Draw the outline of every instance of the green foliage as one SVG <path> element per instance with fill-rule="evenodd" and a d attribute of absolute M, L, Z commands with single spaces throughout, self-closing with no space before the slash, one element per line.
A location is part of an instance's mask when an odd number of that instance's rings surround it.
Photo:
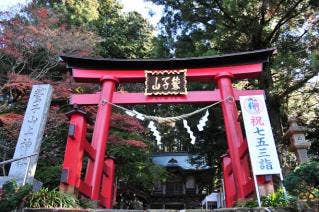
<path fill-rule="evenodd" d="M 125 122 L 126 126 L 117 126 L 114 122 L 111 129 L 109 138 L 111 142 L 108 145 L 106 155 L 115 157 L 116 163 L 116 177 L 120 188 L 125 188 L 142 191 L 146 194 L 152 190 L 154 182 L 163 180 L 165 178 L 166 170 L 165 168 L 153 164 L 151 160 L 151 145 L 146 141 L 148 140 L 147 136 L 148 134 L 141 130 L 142 126 L 136 126 L 140 123 L 133 122 L 124 116 L 118 114 L 113 121 L 115 120 Z M 132 131 L 135 127 L 137 131 Z"/>
<path fill-rule="evenodd" d="M 97 205 L 95 201 L 89 199 L 82 196 L 78 201 L 80 202 L 78 203 L 81 208 L 88 208 L 92 209 L 97 207 Z"/>
<path fill-rule="evenodd" d="M 36 178 L 44 184 L 42 185 L 51 189 L 55 188 L 60 182 L 61 171 L 61 167 L 59 164 L 55 165 L 53 165 L 40 161 L 36 171 Z M 45 165 L 46 164 L 48 165 Z"/>
<path fill-rule="evenodd" d="M 108 155 L 115 157 L 117 165 L 116 172 L 117 178 L 119 179 L 119 183 L 124 184 L 128 186 L 137 188 L 140 190 L 148 192 L 151 191 L 154 182 L 163 180 L 166 175 L 166 170 L 163 168 L 152 163 L 150 159 L 150 153 L 148 150 L 125 145 L 108 144 Z"/>
<path fill-rule="evenodd" d="M 14 210 L 22 207 L 41 208 L 55 208 L 59 207 L 68 208 L 80 208 L 78 207 L 87 208 L 92 208 L 94 205 L 89 200 L 85 199 L 78 200 L 74 197 L 67 193 L 61 192 L 56 189 L 50 190 L 47 188 L 42 188 L 36 192 L 32 192 L 32 186 L 28 184 L 24 186 L 18 186 L 15 180 L 9 181 L 5 183 L 0 191 L 0 207 L 1 211 L 5 212 Z"/>
<path fill-rule="evenodd" d="M 76 24 L 81 25 L 81 23 L 88 23 L 98 19 L 99 17 L 98 9 L 99 7 L 99 1 L 97 0 L 75 0 L 66 0 L 64 4 L 55 6 L 59 6 L 66 11 L 68 11 L 69 16 L 68 17 L 70 22 Z"/>
<path fill-rule="evenodd" d="M 30 193 L 32 189 L 32 187 L 28 184 L 24 186 L 18 187 L 17 183 L 13 180 L 14 181 L 9 181 L 5 183 L 2 187 L 2 190 L 0 190 L 0 209 L 5 212 L 7 211 L 11 211 L 13 210 L 21 207 L 25 204 L 26 198 Z"/>
<path fill-rule="evenodd" d="M 282 187 L 277 190 L 277 191 L 270 194 L 261 198 L 261 202 L 263 207 L 279 208 L 282 207 L 290 207 L 294 205 L 296 200 L 296 198 L 284 192 L 284 190 Z M 236 205 L 237 207 L 252 208 L 258 207 L 258 203 L 256 199 L 251 199 L 244 201 L 240 202 Z"/>
<path fill-rule="evenodd" d="M 275 207 L 273 208 L 280 207 L 284 207 L 291 206 L 296 200 L 296 198 L 287 194 L 284 190 L 283 188 L 279 188 L 276 192 L 270 194 L 262 198 L 262 205 L 266 207 Z"/>
<path fill-rule="evenodd" d="M 72 0 L 67 0 L 58 3 L 51 0 L 41 0 L 36 2 L 40 5 L 48 5 L 59 13 L 64 14 L 64 21 L 73 26 L 84 26 L 91 31 L 97 33 L 102 39 L 97 48 L 96 53 L 101 56 L 105 57 L 122 58 L 144 58 L 150 56 L 152 49 L 153 27 L 137 12 L 122 13 L 122 5 L 115 0 L 82 0 L 78 1 Z"/>
<path fill-rule="evenodd" d="M 55 208 L 59 207 L 68 208 L 75 208 L 79 207 L 78 202 L 79 201 L 69 194 L 55 190 L 57 189 L 50 190 L 47 188 L 41 188 L 39 191 L 35 192 L 28 196 L 27 201 L 27 207 L 36 208 Z"/>
<path fill-rule="evenodd" d="M 258 204 L 256 199 L 250 199 L 243 201 L 239 201 L 236 205 L 236 207 L 245 208 L 253 208 L 258 207 Z"/>
<path fill-rule="evenodd" d="M 301 164 L 288 174 L 285 178 L 284 184 L 288 191 L 292 194 L 300 197 L 301 198 L 309 200 L 315 198 L 319 198 L 318 194 L 319 186 L 319 162 L 314 160 L 306 163 Z"/>
<path fill-rule="evenodd" d="M 37 5 L 41 7 L 47 7 L 52 8 L 57 12 L 63 14 L 64 14 L 63 19 L 63 21 L 73 26 L 75 25 L 78 26 L 87 26 L 93 21 L 99 18 L 98 10 L 100 6 L 99 1 L 100 0 L 66 0 L 62 1 L 50 0 L 33 0 L 32 2 Z"/>
<path fill-rule="evenodd" d="M 51 116 L 53 117 L 49 117 L 49 121 L 47 125 L 48 131 L 45 135 L 45 137 L 42 144 L 41 154 L 40 155 L 41 159 L 52 165 L 56 166 L 57 163 L 60 164 L 62 163 L 64 155 L 64 151 L 66 143 L 67 137 L 68 125 L 65 123 L 59 123 L 55 122 L 55 119 L 60 117 L 55 117 Z M 42 152 L 44 155 L 41 157 Z"/>
<path fill-rule="evenodd" d="M 102 56 L 106 57 L 125 58 L 142 58 L 149 57 L 152 49 L 152 32 L 153 30 L 151 26 L 139 13 L 135 12 L 131 12 L 125 15 L 115 17 L 111 20 L 107 18 L 107 14 L 105 14 L 105 11 L 101 11 L 100 19 L 95 22 L 95 26 L 99 35 L 104 39 L 100 44 L 98 49 L 98 53 Z"/>
<path fill-rule="evenodd" d="M 272 1 L 266 0 L 226 0 L 204 1 L 197 0 L 193 1 L 188 0 L 182 1 L 156 0 L 149 0 L 164 7 L 164 12 L 160 26 L 161 31 L 157 41 L 154 55 L 168 57 L 184 57 L 210 55 L 261 49 L 273 47 L 277 48 L 277 54 L 273 55 L 267 66 L 265 66 L 262 74 L 258 80 L 250 80 L 241 88 L 258 89 L 264 89 L 266 93 L 267 106 L 276 142 L 282 143 L 283 127 L 287 127 L 287 115 L 304 115 L 304 124 L 311 124 L 310 132 L 306 138 L 313 140 L 312 153 L 317 154 L 318 144 L 318 90 L 318 83 L 314 77 L 319 74 L 317 50 L 319 45 L 318 27 L 318 6 L 311 0 Z M 286 151 L 286 146 L 282 145 L 281 152 Z M 204 140 L 212 140 L 211 137 L 205 136 Z M 291 168 L 290 164 L 285 164 L 286 168 Z M 308 82 L 312 78 L 312 83 Z"/>
<path fill-rule="evenodd" d="M 50 130 L 45 136 L 41 147 L 41 151 L 39 160 L 35 176 L 38 179 L 43 182 L 43 186 L 52 189 L 58 186 L 60 181 L 61 165 L 63 161 L 65 145 L 66 145 L 67 133 L 68 128 L 66 124 L 62 124 L 58 126 L 55 125 L 58 123 L 53 120 L 57 117 L 49 117 L 49 120 L 47 126 Z"/>

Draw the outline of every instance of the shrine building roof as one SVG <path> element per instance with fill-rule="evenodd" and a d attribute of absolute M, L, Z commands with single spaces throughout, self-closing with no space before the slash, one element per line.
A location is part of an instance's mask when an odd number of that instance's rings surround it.
<path fill-rule="evenodd" d="M 172 69 L 195 68 L 229 66 L 243 64 L 252 64 L 268 62 L 269 58 L 275 50 L 274 48 L 264 49 L 259 50 L 235 53 L 213 56 L 198 57 L 178 58 L 152 59 L 127 59 L 105 58 L 76 57 L 74 57 L 65 55 L 61 56 L 62 59 L 66 64 L 68 68 L 87 69 L 95 69 L 93 70 L 101 69 L 124 70 L 155 70 Z"/>

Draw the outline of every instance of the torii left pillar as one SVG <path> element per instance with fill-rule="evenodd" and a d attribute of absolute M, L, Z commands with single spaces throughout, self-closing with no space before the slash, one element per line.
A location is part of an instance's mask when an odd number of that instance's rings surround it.
<path fill-rule="evenodd" d="M 84 150 L 83 145 L 86 141 L 87 122 L 86 113 L 80 109 L 75 104 L 72 111 L 65 114 L 70 120 L 68 134 L 67 142 L 63 164 L 62 174 L 61 177 L 60 190 L 71 194 L 75 194 L 76 190 L 79 186 L 81 181 L 80 176 L 81 176 L 82 162 L 84 154 Z"/>
<path fill-rule="evenodd" d="M 98 110 L 96 115 L 96 119 L 91 146 L 96 150 L 95 161 L 89 160 L 85 178 L 85 182 L 86 180 L 92 188 L 90 197 L 92 201 L 93 200 L 98 201 L 100 198 L 100 190 L 104 164 L 104 160 L 106 149 L 112 110 L 112 106 L 111 104 L 115 87 L 115 86 L 118 81 L 115 77 L 109 76 L 104 76 L 101 80 L 102 87 L 98 104 Z"/>
<path fill-rule="evenodd" d="M 91 143 L 87 141 L 86 134 L 86 122 L 85 113 L 77 108 L 70 113 L 70 125 L 61 178 L 60 189 L 69 193 L 74 194 L 77 190 L 94 201 L 100 202 L 100 204 L 107 208 L 112 208 L 113 198 L 114 176 L 115 168 L 114 159 L 110 158 L 105 159 L 105 156 L 111 116 L 112 110 L 112 105 L 111 105 L 116 83 L 118 82 L 116 78 L 107 76 L 103 76 L 101 80 L 102 87 L 98 102 L 98 109 Z M 81 179 L 82 162 L 84 154 L 88 155 L 89 159 L 84 180 Z"/>

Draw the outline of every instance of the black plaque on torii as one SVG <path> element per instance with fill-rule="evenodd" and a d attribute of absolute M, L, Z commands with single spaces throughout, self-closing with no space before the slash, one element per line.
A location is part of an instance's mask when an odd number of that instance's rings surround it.
<path fill-rule="evenodd" d="M 145 86 L 145 95 L 186 95 L 187 93 L 186 68 L 182 70 L 178 70 L 150 71 L 145 71 L 145 79 L 146 77 Z"/>

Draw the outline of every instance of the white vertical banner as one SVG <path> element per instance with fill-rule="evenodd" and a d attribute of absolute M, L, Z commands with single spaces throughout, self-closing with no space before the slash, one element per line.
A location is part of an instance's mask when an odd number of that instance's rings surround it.
<path fill-rule="evenodd" d="M 281 170 L 271 127 L 265 101 L 264 95 L 254 95 L 252 96 L 240 96 L 240 103 L 244 122 L 245 130 L 247 138 L 248 146 L 251 163 L 254 175 L 260 175 L 281 174 Z"/>

